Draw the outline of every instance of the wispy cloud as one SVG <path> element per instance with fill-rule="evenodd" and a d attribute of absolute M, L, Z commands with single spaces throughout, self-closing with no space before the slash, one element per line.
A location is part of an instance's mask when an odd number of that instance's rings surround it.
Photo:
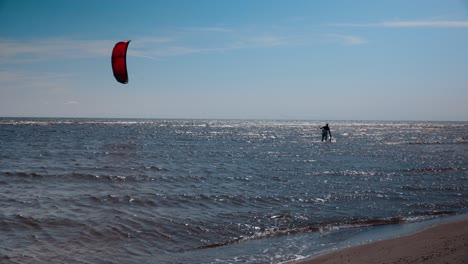
<path fill-rule="evenodd" d="M 367 40 L 364 39 L 360 37 L 351 35 L 330 34 L 329 35 L 328 33 L 328 37 L 329 37 L 340 42 L 345 45 L 359 45 L 367 43 Z"/>
<path fill-rule="evenodd" d="M 190 27 L 185 29 L 189 31 L 202 32 L 233 32 L 233 30 L 229 28 L 225 27 Z"/>
<path fill-rule="evenodd" d="M 435 27 L 456 28 L 468 28 L 468 21 L 394 21 L 390 22 L 382 22 L 383 26 L 388 27 Z"/>
<path fill-rule="evenodd" d="M 262 36 L 246 37 L 233 42 L 233 43 L 227 45 L 226 48 L 229 49 L 238 49 L 249 48 L 268 47 L 272 47 L 285 45 L 290 44 L 289 38 L 271 35 L 264 35 Z"/>
<path fill-rule="evenodd" d="M 77 105 L 81 104 L 77 101 L 73 100 L 70 100 L 63 103 L 65 105 Z"/>
<path fill-rule="evenodd" d="M 189 30 L 193 33 L 173 32 L 174 37 L 146 37 L 133 39 L 128 52 L 129 56 L 149 58 L 155 59 L 164 57 L 188 55 L 189 54 L 224 52 L 232 50 L 266 47 L 272 47 L 289 44 L 288 39 L 285 37 L 270 35 L 255 35 L 229 34 L 231 32 L 228 28 L 214 27 L 210 28 L 193 28 Z M 0 39 L 0 64 L 13 63 L 21 64 L 49 60 L 106 57 L 110 56 L 111 52 L 116 40 L 86 40 L 62 38 L 50 38 L 23 40 L 15 39 Z M 227 35 L 219 36 L 220 32 L 227 33 Z M 201 36 L 192 32 L 202 32 Z"/>
<path fill-rule="evenodd" d="M 113 41 L 107 40 L 82 40 L 59 38 L 43 38 L 45 39 L 22 40 L 0 39 L 0 63 L 24 63 L 54 59 L 85 58 L 100 56 L 108 56 L 113 45 Z"/>
<path fill-rule="evenodd" d="M 77 78 L 72 74 L 65 73 L 43 72 L 32 71 L 18 70 L 0 70 L 0 78 L 2 82 L 0 89 L 9 89 L 13 87 L 16 89 L 18 88 L 23 89 L 41 89 L 46 88 L 59 90 L 66 86 L 70 78 Z"/>
<path fill-rule="evenodd" d="M 203 32 L 199 35 L 183 35 L 173 39 L 169 42 L 158 45 L 144 45 L 134 50 L 132 54 L 139 57 L 158 58 L 187 55 L 192 54 L 199 54 L 220 53 L 243 49 L 266 48 L 270 48 L 287 45 L 291 44 L 291 37 L 268 34 L 244 34 L 226 29 L 222 28 L 218 29 L 214 28 L 196 28 L 191 32 Z M 220 36 L 219 32 L 228 33 Z"/>
<path fill-rule="evenodd" d="M 117 40 L 86 40 L 62 38 L 43 38 L 41 39 L 20 40 L 16 39 L 0 39 L 0 64 L 11 63 L 29 63 L 48 60 L 63 59 L 95 58 L 98 57 L 109 57 Z M 170 38 L 156 38 L 144 37 L 132 41 L 132 54 L 135 49 L 135 55 L 144 54 L 147 50 L 151 50 L 158 47 L 172 43 L 174 40 Z"/>
<path fill-rule="evenodd" d="M 434 20 L 436 21 L 428 20 L 416 20 L 414 21 L 387 21 L 376 23 L 341 23 L 329 24 L 330 26 L 345 27 L 375 27 L 398 28 L 411 28 L 421 27 L 444 28 L 468 28 L 468 21 L 463 21 L 441 20 Z"/>
<path fill-rule="evenodd" d="M 137 39 L 133 41 L 132 45 L 152 45 L 157 44 L 155 45 L 166 43 L 171 43 L 175 41 L 175 39 L 168 37 L 140 37 L 142 38 L 137 38 Z"/>

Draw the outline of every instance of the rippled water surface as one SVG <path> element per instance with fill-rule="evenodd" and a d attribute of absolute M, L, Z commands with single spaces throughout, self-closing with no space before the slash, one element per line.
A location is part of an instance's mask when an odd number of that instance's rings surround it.
<path fill-rule="evenodd" d="M 332 246 L 361 227 L 404 223 L 447 215 L 468 213 L 468 122 L 363 122 L 343 121 L 329 122 L 335 142 L 322 143 L 320 129 L 324 122 L 306 121 L 175 120 L 36 119 L 0 119 L 0 263 L 200 263 L 277 263 L 310 254 L 312 247 Z M 332 236 L 327 231 L 340 230 Z M 310 243 L 319 239 L 319 244 Z"/>

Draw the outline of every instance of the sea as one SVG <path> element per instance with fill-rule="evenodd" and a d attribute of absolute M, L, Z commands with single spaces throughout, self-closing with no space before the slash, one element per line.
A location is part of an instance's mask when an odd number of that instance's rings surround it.
<path fill-rule="evenodd" d="M 466 217 L 468 213 L 468 122 L 376 121 L 240 120 L 14 118 L 0 118 L 0 263 L 285 263 L 331 250 L 411 232 L 424 225 L 452 217 Z M 328 121 L 333 138 L 332 142 L 321 142 L 321 128 Z"/>

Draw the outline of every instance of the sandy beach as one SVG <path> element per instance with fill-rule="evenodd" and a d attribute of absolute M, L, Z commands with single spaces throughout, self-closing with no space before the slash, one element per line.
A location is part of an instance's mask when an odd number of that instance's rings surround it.
<path fill-rule="evenodd" d="M 295 262 L 298 264 L 339 264 L 345 263 L 350 264 L 373 264 L 414 263 L 437 264 L 446 263 L 451 264 L 468 263 L 468 219 L 464 220 L 441 224 L 410 235 L 377 242 L 336 251 L 323 255 Z"/>

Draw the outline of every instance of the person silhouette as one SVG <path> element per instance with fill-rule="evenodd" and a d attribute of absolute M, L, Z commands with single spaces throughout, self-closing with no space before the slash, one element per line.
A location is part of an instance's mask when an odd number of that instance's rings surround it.
<path fill-rule="evenodd" d="M 332 136 L 330 128 L 328 122 L 326 125 L 320 128 L 322 131 L 322 141 L 321 139 L 322 143 L 325 139 L 326 142 L 327 140 L 331 142 Z"/>

